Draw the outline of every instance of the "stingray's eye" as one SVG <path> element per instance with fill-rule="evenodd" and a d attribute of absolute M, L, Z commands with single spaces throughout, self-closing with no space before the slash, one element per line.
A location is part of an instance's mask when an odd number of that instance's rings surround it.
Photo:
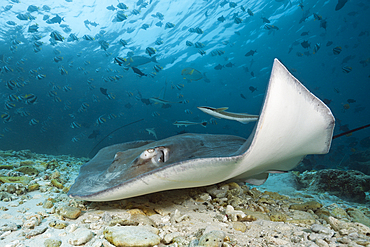
<path fill-rule="evenodd" d="M 155 149 L 148 149 L 144 151 L 140 156 L 141 159 L 148 159 L 152 158 L 155 154 Z"/>

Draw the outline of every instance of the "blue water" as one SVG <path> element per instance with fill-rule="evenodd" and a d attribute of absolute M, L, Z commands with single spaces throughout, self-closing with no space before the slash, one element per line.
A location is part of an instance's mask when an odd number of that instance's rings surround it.
<path fill-rule="evenodd" d="M 335 11 L 338 0 L 326 1 L 202 1 L 198 0 L 176 1 L 124 1 L 128 9 L 117 9 L 118 1 L 53 1 L 45 7 L 43 1 L 8 1 L 2 5 L 0 14 L 1 96 L 1 107 L 9 102 L 13 108 L 3 110 L 0 126 L 0 149 L 7 150 L 29 149 L 34 152 L 54 154 L 69 154 L 77 156 L 88 156 L 92 148 L 104 137 L 121 126 L 140 119 L 144 120 L 113 133 L 101 143 L 93 153 L 102 147 L 116 143 L 154 138 L 146 129 L 154 129 L 159 140 L 184 131 L 197 133 L 230 134 L 248 137 L 253 127 L 253 123 L 247 125 L 222 119 L 214 119 L 197 109 L 197 106 L 228 107 L 230 111 L 259 114 L 274 58 L 278 58 L 306 87 L 322 100 L 330 101 L 329 106 L 337 120 L 335 134 L 369 123 L 370 56 L 369 1 L 348 1 L 341 10 Z M 353 152 L 365 149 L 357 142 L 370 135 L 370 130 L 362 130 L 349 136 L 336 139 L 329 154 L 317 159 L 329 167 L 334 167 Z M 155 48 L 158 64 L 152 62 L 137 67 L 148 76 L 139 76 L 113 62 L 116 57 L 126 58 L 132 53 L 136 56 L 150 57 L 146 51 L 147 47 Z M 180 72 L 187 67 L 194 68 L 207 76 L 200 80 L 188 82 Z M 141 99 L 157 97 L 173 102 L 169 108 L 163 108 L 161 104 L 145 105 Z M 194 122 L 209 121 L 206 128 L 199 125 L 178 128 L 173 123 L 178 120 L 186 120 Z M 64 37 L 64 41 L 54 41 L 49 34 L 56 30 Z M 41 51 L 35 52 L 35 35 L 41 35 Z M 203 49 L 187 46 L 185 41 L 204 43 Z M 36 104 L 25 104 L 30 93 L 37 97 Z M 117 21 L 117 12 L 127 15 L 127 20 Z M 68 41 L 69 34 L 75 34 L 79 41 Z M 112 99 L 101 93 L 100 88 L 106 88 Z M 29 27 L 36 24 L 38 32 L 29 32 Z M 189 32 L 191 28 L 200 28 L 204 33 Z M 109 42 L 106 52 L 101 46 L 102 41 Z M 11 81 L 15 82 L 15 87 L 11 89 L 5 85 Z M 95 39 L 91 41 L 83 39 L 83 35 L 89 35 Z M 311 47 L 304 48 L 301 43 L 307 40 Z M 25 20 L 19 20 L 19 14 L 29 15 Z M 153 69 L 156 64 L 164 68 L 158 72 Z M 251 50 L 258 51 L 252 56 L 244 56 Z M 83 111 L 78 111 L 83 103 L 89 106 Z M 124 48 L 120 43 L 120 38 L 128 42 Z M 338 46 L 342 50 L 336 55 L 333 50 Z M 61 66 L 69 73 L 62 75 L 60 71 Z M 224 54 L 213 56 L 211 52 L 218 51 Z M 56 56 L 64 57 L 58 62 L 53 61 Z M 99 117 L 103 118 L 103 124 L 96 124 Z M 214 68 L 219 64 L 224 66 L 220 71 Z M 53 18 L 58 17 L 63 18 L 59 24 Z M 71 128 L 73 121 L 81 128 Z M 10 101 L 9 95 L 15 95 L 17 99 Z M 99 134 L 94 138 L 88 138 L 94 132 Z M 31 12 L 30 4 L 36 6 L 35 11 Z M 222 22 L 217 19 L 222 16 L 226 19 Z M 166 22 L 175 25 L 166 28 Z M 202 56 L 198 50 L 202 50 L 207 53 Z M 320 48 L 314 53 L 316 43 Z M 155 43 L 159 38 L 164 44 Z M 263 17 L 271 22 L 263 22 Z M 32 75 L 29 70 L 37 70 Z M 62 90 L 69 85 L 70 90 Z M 258 89 L 252 93 L 251 87 Z M 233 67 L 225 66 L 231 62 Z M 33 118 L 35 124 L 29 124 Z M 37 79 L 38 75 L 45 78 Z"/>

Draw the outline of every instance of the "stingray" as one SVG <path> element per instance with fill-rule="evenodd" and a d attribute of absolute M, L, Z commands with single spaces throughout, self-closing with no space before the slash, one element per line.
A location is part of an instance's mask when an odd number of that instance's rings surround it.
<path fill-rule="evenodd" d="M 305 88 L 279 61 L 275 59 L 260 116 L 248 140 L 238 136 L 226 135 L 200 134 L 187 133 L 170 137 L 159 141 L 137 141 L 113 145 L 102 149 L 88 162 L 81 167 L 79 174 L 68 193 L 69 197 L 90 201 L 109 201 L 133 197 L 166 190 L 205 186 L 225 181 L 242 181 L 257 185 L 263 184 L 268 177 L 269 173 L 286 172 L 297 166 L 307 154 L 324 154 L 329 151 L 332 138 L 335 120 L 329 108 L 320 100 Z"/>

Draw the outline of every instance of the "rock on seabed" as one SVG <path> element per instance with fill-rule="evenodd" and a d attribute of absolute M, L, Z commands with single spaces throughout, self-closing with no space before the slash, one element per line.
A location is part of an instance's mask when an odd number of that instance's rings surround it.
<path fill-rule="evenodd" d="M 156 245 L 160 243 L 160 238 L 157 234 L 160 232 L 156 228 L 147 226 L 124 226 L 120 227 L 108 227 L 104 232 L 104 236 L 109 242 L 117 247 L 150 247 Z"/>

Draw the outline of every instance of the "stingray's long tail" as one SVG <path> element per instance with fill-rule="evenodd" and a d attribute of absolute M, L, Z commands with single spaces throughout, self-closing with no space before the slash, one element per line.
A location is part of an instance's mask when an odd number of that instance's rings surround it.
<path fill-rule="evenodd" d="M 345 132 L 344 132 L 340 134 L 334 135 L 332 138 L 332 139 L 336 139 L 337 138 L 351 133 L 356 131 L 370 127 L 370 124 L 366 125 L 350 130 Z"/>
<path fill-rule="evenodd" d="M 93 147 L 89 153 L 88 157 L 89 155 L 89 158 L 91 154 L 98 145 L 110 135 L 115 132 L 123 128 L 128 126 L 139 122 L 144 120 L 145 119 L 140 119 L 135 121 L 122 126 L 114 130 L 108 134 L 103 138 Z"/>

